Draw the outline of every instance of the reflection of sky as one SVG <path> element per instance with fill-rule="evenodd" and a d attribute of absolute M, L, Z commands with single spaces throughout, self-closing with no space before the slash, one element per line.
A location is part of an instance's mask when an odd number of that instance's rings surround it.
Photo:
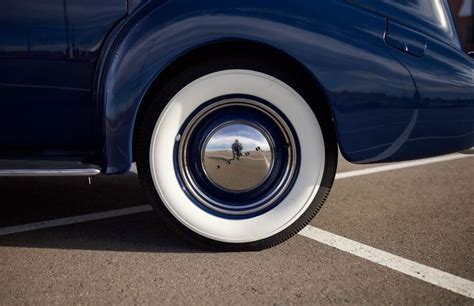
<path fill-rule="evenodd" d="M 381 6 L 386 6 L 385 10 L 389 9 L 393 6 L 398 10 L 423 19 L 428 23 L 442 29 L 444 31 L 448 31 L 448 22 L 446 18 L 446 10 L 442 0 L 433 0 L 429 1 L 425 0 L 383 0 Z"/>
<path fill-rule="evenodd" d="M 266 140 L 262 134 L 255 132 L 255 129 L 245 125 L 239 124 L 234 124 L 223 128 L 213 135 L 213 136 L 209 141 L 207 146 L 207 150 L 215 151 L 222 150 L 231 150 L 231 146 L 237 138 L 243 146 L 243 151 L 253 151 L 258 145 L 263 150 L 270 150 Z"/>

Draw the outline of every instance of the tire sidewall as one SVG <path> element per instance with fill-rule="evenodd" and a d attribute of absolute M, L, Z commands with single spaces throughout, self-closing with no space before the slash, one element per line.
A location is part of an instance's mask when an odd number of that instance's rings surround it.
<path fill-rule="evenodd" d="M 259 249 L 271 246 L 289 238 L 307 224 L 317 212 L 326 198 L 333 181 L 337 156 L 337 150 L 326 117 L 318 116 L 306 101 L 313 96 L 305 90 L 297 91 L 285 81 L 290 79 L 286 73 L 276 73 L 248 63 L 230 66 L 224 61 L 211 67 L 207 65 L 192 67 L 187 71 L 177 74 L 177 78 L 170 80 L 166 86 L 153 97 L 143 118 L 138 139 L 137 158 L 140 178 L 152 199 L 153 206 L 165 221 L 184 236 L 207 246 L 229 249 Z M 196 206 L 180 188 L 180 184 L 175 176 L 176 170 L 166 166 L 172 165 L 174 140 L 182 124 L 187 118 L 200 104 L 218 96 L 235 93 L 251 95 L 271 101 L 287 94 L 286 100 L 280 99 L 276 106 L 285 115 L 290 115 L 289 121 L 296 125 L 297 137 L 302 140 L 301 166 L 303 173 L 299 173 L 293 188 L 278 206 L 260 216 L 243 220 L 229 220 L 214 216 Z M 244 228 L 256 231 L 250 239 L 236 236 L 235 231 L 245 232 Z M 274 226 L 267 226 L 264 231 L 257 231 L 276 217 L 280 217 Z M 228 236 L 219 236 L 219 231 L 226 232 Z M 315 157 L 319 157 L 319 163 L 311 162 Z M 157 158 L 156 148 L 160 148 L 160 157 Z M 177 106 L 181 107 L 181 114 L 176 113 Z M 212 225 L 204 230 L 199 227 Z M 309 184 L 313 188 L 301 188 Z M 197 217 L 200 221 L 194 224 Z M 300 205 L 294 205 L 298 200 Z M 281 221 L 286 218 L 286 222 Z"/>

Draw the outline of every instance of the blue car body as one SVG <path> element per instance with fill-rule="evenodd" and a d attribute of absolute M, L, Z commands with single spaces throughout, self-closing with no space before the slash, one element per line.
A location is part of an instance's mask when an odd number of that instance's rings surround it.
<path fill-rule="evenodd" d="M 47 159 L 75 158 L 99 164 L 104 173 L 114 174 L 128 171 L 133 161 L 134 132 L 141 105 L 147 95 L 174 64 L 200 50 L 210 53 L 239 45 L 260 52 L 277 51 L 308 72 L 302 77 L 311 79 L 331 109 L 341 152 L 350 162 L 361 163 L 396 161 L 438 155 L 467 149 L 474 145 L 474 106 L 473 61 L 461 47 L 451 15 L 446 1 L 406 0 L 256 1 L 252 0 L 202 1 L 168 0 L 89 0 L 8 0 L 0 2 L 0 158 Z"/>

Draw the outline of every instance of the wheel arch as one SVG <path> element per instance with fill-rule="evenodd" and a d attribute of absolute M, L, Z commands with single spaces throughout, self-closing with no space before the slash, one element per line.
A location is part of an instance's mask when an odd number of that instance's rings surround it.
<path fill-rule="evenodd" d="M 303 82 L 311 82 L 311 85 L 328 107 L 328 117 L 331 111 L 323 80 L 319 80 L 313 72 L 318 70 L 311 63 L 315 55 L 326 56 L 319 46 L 315 48 L 315 40 L 323 39 L 311 32 L 294 25 L 294 20 L 277 21 L 265 19 L 258 15 L 252 16 L 227 15 L 185 14 L 180 9 L 178 16 L 173 3 L 160 4 L 153 2 L 135 13 L 118 29 L 102 55 L 101 65 L 97 70 L 96 82 L 98 135 L 101 146 L 101 162 L 103 171 L 108 174 L 128 172 L 133 160 L 134 131 L 139 113 L 151 92 L 159 86 L 160 82 L 185 63 L 189 63 L 192 58 L 205 51 L 210 53 L 223 52 L 230 54 L 238 49 L 267 58 L 271 57 L 280 60 L 291 69 L 301 72 Z"/>
<path fill-rule="evenodd" d="M 168 79 L 178 72 L 198 61 L 202 61 L 215 56 L 251 56 L 263 59 L 269 63 L 274 62 L 278 63 L 283 66 L 293 74 L 299 77 L 302 87 L 308 88 L 321 103 L 319 106 L 323 106 L 322 111 L 325 117 L 332 121 L 332 113 L 329 102 L 324 89 L 312 72 L 307 69 L 303 64 L 293 57 L 286 53 L 272 46 L 257 42 L 248 40 L 234 39 L 236 40 L 225 40 L 217 41 L 193 48 L 182 54 L 171 62 L 159 73 L 153 79 L 142 97 L 135 117 L 132 140 L 132 160 L 135 161 L 136 135 L 143 114 L 154 95 Z M 335 126 L 331 124 L 333 129 L 331 135 L 336 135 Z M 308 101 L 311 107 L 315 105 L 314 101 Z"/>

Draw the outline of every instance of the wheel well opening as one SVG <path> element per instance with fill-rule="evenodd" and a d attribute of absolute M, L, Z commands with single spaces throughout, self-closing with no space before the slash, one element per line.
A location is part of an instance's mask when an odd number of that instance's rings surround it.
<path fill-rule="evenodd" d="M 324 91 L 315 77 L 306 67 L 294 58 L 287 54 L 270 46 L 256 42 L 246 41 L 221 41 L 201 46 L 196 48 L 178 57 L 161 72 L 152 83 L 140 105 L 134 125 L 132 155 L 133 161 L 135 161 L 135 156 L 137 135 L 137 131 L 141 121 L 142 116 L 151 100 L 164 85 L 171 78 L 178 72 L 182 71 L 194 63 L 204 62 L 217 57 L 227 57 L 231 64 L 234 58 L 249 57 L 255 58 L 261 61 L 263 65 L 277 65 L 279 69 L 282 69 L 291 74 L 295 78 L 288 84 L 298 91 L 303 90 L 310 95 L 305 98 L 316 113 L 316 106 L 319 113 L 318 120 L 327 120 L 328 126 L 332 127 L 328 134 L 331 138 L 332 142 L 337 143 L 335 128 L 332 120 L 333 116 L 326 96 Z"/>

